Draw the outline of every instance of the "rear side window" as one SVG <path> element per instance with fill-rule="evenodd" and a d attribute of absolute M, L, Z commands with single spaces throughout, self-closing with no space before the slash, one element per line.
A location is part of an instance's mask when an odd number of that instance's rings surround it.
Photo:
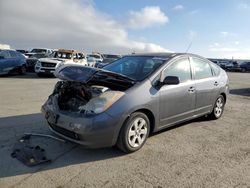
<path fill-rule="evenodd" d="M 213 76 L 212 73 L 211 67 L 210 66 L 208 62 L 197 58 L 192 58 L 193 60 L 191 63 L 195 73 L 195 79 L 201 79 L 208 78 Z"/>
<path fill-rule="evenodd" d="M 173 63 L 164 70 L 163 75 L 164 73 L 164 79 L 167 76 L 175 76 L 179 77 L 181 83 L 191 80 L 191 74 L 190 63 L 188 58 L 184 58 L 182 59 L 177 61 Z"/>

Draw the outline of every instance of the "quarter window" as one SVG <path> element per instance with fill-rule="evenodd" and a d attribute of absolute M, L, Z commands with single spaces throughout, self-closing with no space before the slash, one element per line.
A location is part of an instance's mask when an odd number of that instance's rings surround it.
<path fill-rule="evenodd" d="M 193 68 L 195 72 L 195 79 L 202 79 L 212 77 L 213 75 L 212 76 L 212 71 L 210 66 L 208 62 L 201 60 L 197 58 L 193 58 L 192 65 Z"/>
<path fill-rule="evenodd" d="M 210 64 L 211 66 L 215 76 L 218 76 L 220 71 L 220 70 L 219 66 L 213 63 Z"/>
<path fill-rule="evenodd" d="M 173 63 L 165 69 L 163 73 L 165 79 L 166 76 L 175 76 L 179 77 L 181 83 L 191 80 L 191 75 L 189 59 L 188 58 L 184 58 L 182 59 L 177 61 Z"/>

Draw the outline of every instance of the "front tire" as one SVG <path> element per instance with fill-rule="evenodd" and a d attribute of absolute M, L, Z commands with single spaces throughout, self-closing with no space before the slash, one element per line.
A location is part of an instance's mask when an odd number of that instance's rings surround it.
<path fill-rule="evenodd" d="M 140 149 L 145 143 L 149 134 L 150 130 L 150 123 L 148 118 L 144 113 L 138 112 L 136 112 L 132 114 L 131 115 L 124 124 L 120 132 L 117 143 L 118 148 L 126 153 L 129 153 L 134 152 Z"/>
<path fill-rule="evenodd" d="M 221 95 L 220 94 L 218 98 L 217 98 L 215 103 L 214 106 L 212 113 L 210 114 L 210 118 L 213 119 L 218 119 L 222 116 L 224 109 L 225 104 L 225 100 L 223 96 Z"/>

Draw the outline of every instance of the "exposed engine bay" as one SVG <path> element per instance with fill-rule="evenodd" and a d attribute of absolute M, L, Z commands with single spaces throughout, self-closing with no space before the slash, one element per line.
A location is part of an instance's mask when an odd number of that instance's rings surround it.
<path fill-rule="evenodd" d="M 60 109 L 61 110 L 71 112 L 78 112 L 82 113 L 86 111 L 83 107 L 93 98 L 97 97 L 103 93 L 109 91 L 111 91 L 108 87 L 95 85 L 89 86 L 79 82 L 63 81 L 59 81 L 56 85 L 53 94 L 54 95 L 56 94 L 58 97 L 58 105 Z"/>
<path fill-rule="evenodd" d="M 117 73 L 83 66 L 69 66 L 63 66 L 57 69 L 54 75 L 63 81 L 58 81 L 51 96 L 51 97 L 55 96 L 57 101 L 57 105 L 60 110 L 65 112 L 91 114 L 98 114 L 104 112 L 124 95 L 126 90 L 133 86 L 137 82 L 134 80 L 126 76 Z"/>

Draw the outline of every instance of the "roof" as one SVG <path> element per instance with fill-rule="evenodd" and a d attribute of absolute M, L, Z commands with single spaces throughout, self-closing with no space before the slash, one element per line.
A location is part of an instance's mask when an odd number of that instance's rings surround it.
<path fill-rule="evenodd" d="M 190 53 L 174 53 L 168 52 L 164 52 L 162 53 L 137 53 L 129 55 L 126 56 L 148 56 L 161 57 L 172 58 L 177 56 L 186 55 L 192 56 L 194 57 L 205 58 L 198 55 Z"/>
<path fill-rule="evenodd" d="M 127 56 L 148 56 L 163 57 L 168 57 L 173 56 L 177 53 L 133 53 L 135 54 L 131 54 Z"/>
<path fill-rule="evenodd" d="M 62 49 L 58 49 L 58 52 L 73 53 L 82 53 L 82 52 L 75 50 Z"/>

